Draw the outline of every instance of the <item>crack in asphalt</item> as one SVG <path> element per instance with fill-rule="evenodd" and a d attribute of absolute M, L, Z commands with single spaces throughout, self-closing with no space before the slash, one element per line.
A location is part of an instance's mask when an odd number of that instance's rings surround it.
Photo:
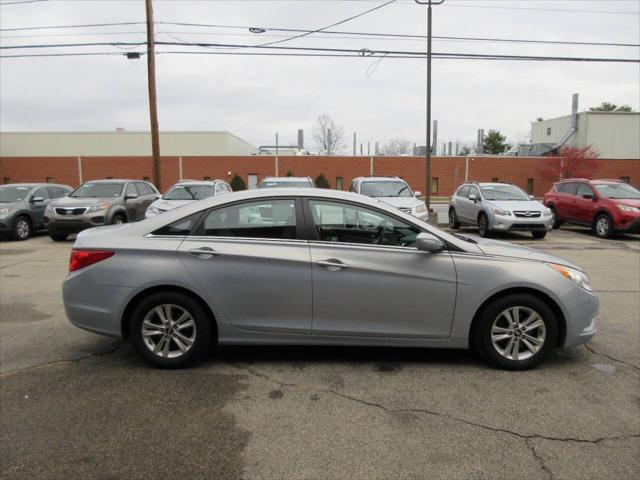
<path fill-rule="evenodd" d="M 553 480 L 555 477 L 551 470 L 546 464 L 544 460 L 540 454 L 536 450 L 534 445 L 532 444 L 531 439 L 527 439 L 525 442 L 527 446 L 530 450 L 533 456 L 539 463 L 541 468 L 547 475 L 550 480 Z"/>
<path fill-rule="evenodd" d="M 640 367 L 630 363 L 623 360 L 618 359 L 607 354 L 602 353 L 597 351 L 591 346 L 589 344 L 585 344 L 585 348 L 591 353 L 595 355 L 604 357 L 610 360 L 630 367 L 636 370 L 640 371 Z"/>
<path fill-rule="evenodd" d="M 319 386 L 296 383 L 284 382 L 248 366 L 243 366 L 226 362 L 232 367 L 241 370 L 248 372 L 252 375 L 283 387 L 305 388 L 315 390 L 319 392 L 326 393 L 341 397 L 361 404 L 380 409 L 390 414 L 412 413 L 444 417 L 467 425 L 497 433 L 502 433 L 520 438 L 524 440 L 539 439 L 551 441 L 583 443 L 586 444 L 597 444 L 604 441 L 609 441 L 624 440 L 634 438 L 640 438 L 640 433 L 636 434 L 628 434 L 609 437 L 599 437 L 595 439 L 588 439 L 573 437 L 561 437 L 549 436 L 538 434 L 527 434 L 503 428 L 493 427 L 485 424 L 473 422 L 469 420 L 446 413 L 418 408 L 391 408 L 379 403 L 370 401 L 357 397 L 329 388 L 324 388 Z"/>
<path fill-rule="evenodd" d="M 3 378 L 33 370 L 49 367 L 70 364 L 77 363 L 84 360 L 95 357 L 107 356 L 114 353 L 120 349 L 122 343 L 118 343 L 112 348 L 106 351 L 98 353 L 91 353 L 72 359 L 58 360 L 16 369 L 1 373 L 0 374 L 0 378 Z"/>

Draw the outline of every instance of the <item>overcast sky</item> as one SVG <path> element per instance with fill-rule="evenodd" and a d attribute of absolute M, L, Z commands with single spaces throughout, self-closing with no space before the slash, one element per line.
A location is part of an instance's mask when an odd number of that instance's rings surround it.
<path fill-rule="evenodd" d="M 426 60 L 420 59 L 382 59 L 377 65 L 372 58 L 318 58 L 164 54 L 156 56 L 160 130 L 227 130 L 256 145 L 274 143 L 274 132 L 279 132 L 281 143 L 295 143 L 297 128 L 304 128 L 307 148 L 314 150 L 310 132 L 315 118 L 325 112 L 344 128 L 349 152 L 354 130 L 358 133 L 358 142 L 383 142 L 399 136 L 424 145 Z M 604 101 L 630 105 L 640 111 L 640 64 L 531 62 L 437 59 L 433 61 L 433 118 L 439 121 L 439 141 L 473 142 L 478 128 L 499 129 L 514 143 L 527 138 L 533 119 L 570 114 L 572 92 L 580 93 L 580 111 Z M 115 55 L 0 59 L 0 128 L 4 131 L 115 130 L 149 130 L 145 56 L 138 61 Z M 588 1 L 449 0 L 434 8 L 433 35 L 640 44 L 640 0 Z M 156 22 L 183 22 L 244 26 L 317 29 L 383 4 L 384 0 L 232 0 L 222 1 L 154 0 Z M 0 28 L 145 21 L 143 0 L 48 0 L 22 4 L 7 4 L 26 0 L 0 0 Z M 433 40 L 433 52 L 640 58 L 640 48 L 618 47 L 486 43 Z M 144 42 L 144 24 L 114 27 L 1 32 L 1 46 L 85 42 Z M 398 1 L 331 30 L 420 34 L 426 33 L 426 9 L 411 0 Z M 156 40 L 254 44 L 283 39 L 281 31 L 252 34 L 243 29 L 156 25 Z M 319 34 L 279 44 L 289 46 L 426 51 L 424 40 L 348 38 Z M 69 52 L 124 52 L 115 46 L 37 50 L 38 53 Z M 238 53 L 247 49 L 196 49 L 192 51 Z M 36 49 L 2 50 L 2 54 L 36 53 Z M 157 46 L 158 52 L 177 48 Z M 143 45 L 131 51 L 145 51 Z"/>

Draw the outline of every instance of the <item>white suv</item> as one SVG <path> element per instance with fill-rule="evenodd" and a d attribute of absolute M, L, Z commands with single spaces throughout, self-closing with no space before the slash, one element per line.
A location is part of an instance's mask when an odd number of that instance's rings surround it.
<path fill-rule="evenodd" d="M 406 182 L 399 177 L 373 176 L 356 177 L 352 182 L 348 191 L 376 198 L 424 221 L 428 221 L 429 217 L 427 208 L 425 203 L 417 198 L 422 194 L 418 191 L 414 192 Z"/>

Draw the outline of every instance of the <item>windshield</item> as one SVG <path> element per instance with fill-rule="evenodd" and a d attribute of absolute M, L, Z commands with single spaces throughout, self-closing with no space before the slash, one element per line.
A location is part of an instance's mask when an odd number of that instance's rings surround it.
<path fill-rule="evenodd" d="M 285 182 L 271 181 L 262 181 L 258 188 L 308 188 L 313 187 L 309 181 L 289 181 Z"/>
<path fill-rule="evenodd" d="M 214 185 L 178 185 L 169 190 L 163 197 L 165 200 L 198 200 L 213 196 L 214 196 Z"/>
<path fill-rule="evenodd" d="M 511 201 L 530 201 L 529 196 L 521 189 L 512 185 L 489 185 L 480 187 L 482 194 L 486 200 L 492 201 L 496 200 Z"/>
<path fill-rule="evenodd" d="M 361 194 L 373 197 L 412 197 L 413 195 L 409 187 L 406 183 L 399 181 L 373 181 L 369 182 L 363 182 L 361 186 Z"/>
<path fill-rule="evenodd" d="M 85 183 L 72 192 L 69 196 L 79 198 L 88 198 L 117 197 L 121 194 L 124 183 Z"/>
<path fill-rule="evenodd" d="M 596 184 L 595 187 L 600 195 L 607 198 L 616 199 L 640 199 L 640 191 L 631 186 L 627 184 Z"/>
<path fill-rule="evenodd" d="M 0 202 L 3 203 L 19 202 L 25 200 L 29 193 L 33 187 L 27 186 L 2 186 L 0 189 Z"/>

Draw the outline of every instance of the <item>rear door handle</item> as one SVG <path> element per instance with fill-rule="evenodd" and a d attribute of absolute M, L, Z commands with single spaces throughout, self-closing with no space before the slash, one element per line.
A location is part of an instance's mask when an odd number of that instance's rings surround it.
<path fill-rule="evenodd" d="M 214 257 L 215 256 L 219 255 L 220 254 L 213 249 L 209 247 L 200 247 L 202 248 L 193 249 L 189 250 L 189 254 L 190 254 L 199 258 L 205 259 L 209 259 Z"/>
<path fill-rule="evenodd" d="M 321 266 L 325 267 L 330 271 L 338 271 L 347 268 L 349 268 L 349 265 L 342 262 L 336 259 L 328 259 L 330 260 L 326 260 L 318 261 L 317 264 Z"/>

